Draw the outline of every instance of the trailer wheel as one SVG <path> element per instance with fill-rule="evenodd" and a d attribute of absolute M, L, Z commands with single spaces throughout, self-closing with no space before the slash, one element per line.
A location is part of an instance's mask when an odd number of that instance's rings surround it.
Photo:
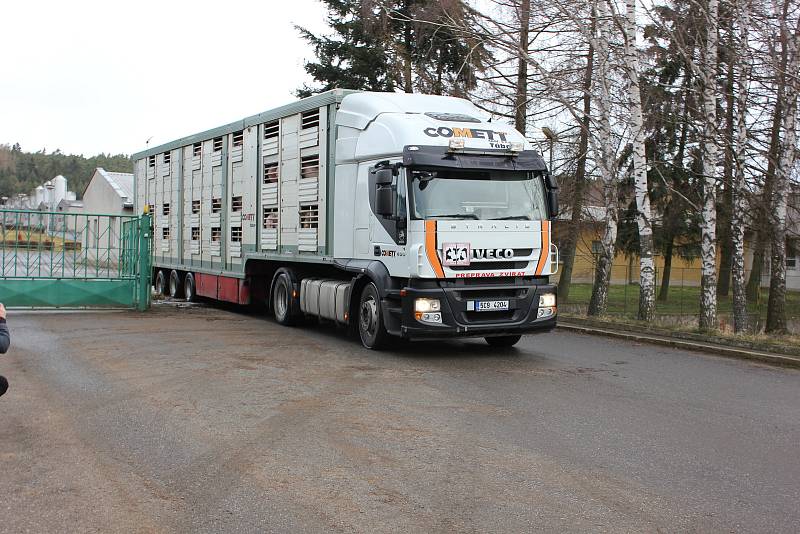
<path fill-rule="evenodd" d="M 522 336 L 520 335 L 509 335 L 505 336 L 487 337 L 485 339 L 488 344 L 493 347 L 504 348 L 508 348 L 514 346 L 518 342 L 519 342 Z"/>
<path fill-rule="evenodd" d="M 175 269 L 170 272 L 169 283 L 169 296 L 172 298 L 180 298 L 182 289 L 181 287 L 180 278 L 178 273 Z"/>
<path fill-rule="evenodd" d="M 380 296 L 374 283 L 369 283 L 364 288 L 361 295 L 358 314 L 358 330 L 363 346 L 372 350 L 379 350 L 387 345 L 389 335 L 384 326 L 382 313 Z"/>
<path fill-rule="evenodd" d="M 166 278 L 163 270 L 158 270 L 155 279 L 154 283 L 154 287 L 156 294 L 161 295 L 166 295 Z"/>
<path fill-rule="evenodd" d="M 187 302 L 193 302 L 195 299 L 195 282 L 192 273 L 187 273 L 184 278 L 183 290 L 183 294 L 184 298 Z"/>
<path fill-rule="evenodd" d="M 286 273 L 282 273 L 276 278 L 272 291 L 272 307 L 275 319 L 280 324 L 286 326 L 290 326 L 295 324 L 295 318 L 292 312 L 292 285 L 290 277 Z"/>

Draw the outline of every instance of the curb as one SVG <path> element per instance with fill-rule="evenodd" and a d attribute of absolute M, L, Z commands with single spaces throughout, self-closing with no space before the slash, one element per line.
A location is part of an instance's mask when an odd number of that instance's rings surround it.
<path fill-rule="evenodd" d="M 611 330 L 574 324 L 567 322 L 559 321 L 556 328 L 592 335 L 596 335 L 632 341 L 641 342 L 681 349 L 701 352 L 738 359 L 757 361 L 775 365 L 800 368 L 800 358 L 791 356 L 751 350 L 708 343 L 681 340 L 664 336 L 648 335 L 625 331 Z"/>

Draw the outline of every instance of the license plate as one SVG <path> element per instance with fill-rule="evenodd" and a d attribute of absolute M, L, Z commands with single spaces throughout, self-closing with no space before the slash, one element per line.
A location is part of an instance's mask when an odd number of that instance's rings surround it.
<path fill-rule="evenodd" d="M 486 301 L 467 301 L 467 307 L 469 311 L 494 311 L 509 310 L 509 300 L 488 300 Z"/>

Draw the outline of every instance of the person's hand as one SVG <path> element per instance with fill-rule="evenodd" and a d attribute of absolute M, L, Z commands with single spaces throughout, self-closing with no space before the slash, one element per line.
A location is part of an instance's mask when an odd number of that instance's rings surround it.
<path fill-rule="evenodd" d="M 6 317 L 6 310 L 3 304 L 1 302 L 0 305 L 0 319 L 5 319 Z"/>

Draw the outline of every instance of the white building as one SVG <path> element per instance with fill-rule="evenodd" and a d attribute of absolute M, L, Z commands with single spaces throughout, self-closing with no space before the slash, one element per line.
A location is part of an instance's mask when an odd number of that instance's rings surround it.
<path fill-rule="evenodd" d="M 98 167 L 93 174 L 82 195 L 83 211 L 86 217 L 83 243 L 89 258 L 98 258 L 104 262 L 108 259 L 113 264 L 121 243 L 121 231 L 123 219 L 109 216 L 134 215 L 133 193 L 134 175 L 129 173 L 110 172 Z"/>

